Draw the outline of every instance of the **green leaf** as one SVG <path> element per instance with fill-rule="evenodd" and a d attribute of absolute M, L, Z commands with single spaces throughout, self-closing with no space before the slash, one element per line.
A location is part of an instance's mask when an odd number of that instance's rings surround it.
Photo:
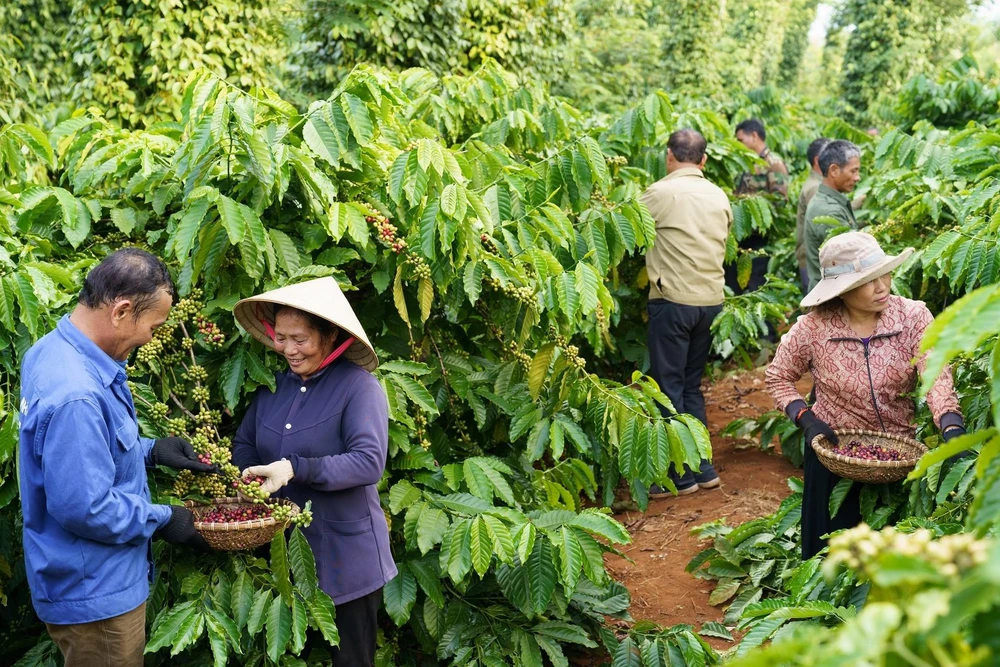
<path fill-rule="evenodd" d="M 389 376 L 390 380 L 400 388 L 413 403 L 431 415 L 437 415 L 438 411 L 437 406 L 430 392 L 419 381 L 407 376 L 394 374 Z"/>
<path fill-rule="evenodd" d="M 500 561 L 509 563 L 512 562 L 514 554 L 514 543 L 512 537 L 508 528 L 501 520 L 494 516 L 490 515 L 481 515 L 480 518 L 484 522 L 492 540 L 495 553 Z"/>
<path fill-rule="evenodd" d="M 472 261 L 467 264 L 464 270 L 463 281 L 463 286 L 471 304 L 475 304 L 478 300 L 481 293 L 484 269 L 484 265 L 480 262 Z"/>
<path fill-rule="evenodd" d="M 515 533 L 513 538 L 517 551 L 517 555 L 521 563 L 525 563 L 530 555 L 533 551 L 536 538 L 536 528 L 532 523 L 527 523 L 520 526 Z"/>
<path fill-rule="evenodd" d="M 420 559 L 407 561 L 406 565 L 414 576 L 420 586 L 433 604 L 443 609 L 446 604 L 439 570 L 436 564 L 437 556 L 429 555 Z"/>
<path fill-rule="evenodd" d="M 631 542 L 631 537 L 625 527 L 608 515 L 594 508 L 589 508 L 584 510 L 571 521 L 571 525 L 579 527 L 591 533 L 603 537 L 613 543 L 626 544 Z"/>
<path fill-rule="evenodd" d="M 582 548 L 571 528 L 564 526 L 560 529 L 557 547 L 560 558 L 560 578 L 568 594 L 573 594 L 582 571 L 584 556 Z"/>
<path fill-rule="evenodd" d="M 643 667 L 643 662 L 642 655 L 639 648 L 632 639 L 631 637 L 626 637 L 619 645 L 612 662 L 612 667 Z"/>
<path fill-rule="evenodd" d="M 537 399 L 539 395 L 541 388 L 547 376 L 551 360 L 554 355 L 556 347 L 554 343 L 548 343 L 539 349 L 532 361 L 528 374 L 528 388 L 532 399 Z"/>
<path fill-rule="evenodd" d="M 302 599 L 297 596 L 293 598 L 292 612 L 291 633 L 291 645 L 290 649 L 293 654 L 298 655 L 304 649 L 306 641 L 306 631 L 308 624 L 308 616 L 305 605 Z"/>
<path fill-rule="evenodd" d="M 211 203 L 208 198 L 199 198 L 191 202 L 184 210 L 173 236 L 171 245 L 174 257 L 181 260 L 186 258 L 194 244 Z"/>
<path fill-rule="evenodd" d="M 472 557 L 470 543 L 470 527 L 471 521 L 467 519 L 461 519 L 454 522 L 443 540 L 441 551 L 441 565 L 448 573 L 453 582 L 457 584 L 462 581 L 472 566 Z"/>
<path fill-rule="evenodd" d="M 216 619 L 212 614 L 216 612 L 207 609 L 208 613 L 205 618 L 209 643 L 213 658 L 213 667 L 226 667 L 229 657 L 229 644 L 226 637 L 225 632 Z"/>
<path fill-rule="evenodd" d="M 558 574 L 554 566 L 551 550 L 551 546 L 548 540 L 543 538 L 534 540 L 534 547 L 523 567 L 530 586 L 530 601 L 536 614 L 542 614 L 547 606 L 554 592 Z"/>
<path fill-rule="evenodd" d="M 351 93 L 346 92 L 341 95 L 341 106 L 352 131 L 359 145 L 365 146 L 371 143 L 374 135 L 374 129 L 365 103 L 359 98 Z"/>
<path fill-rule="evenodd" d="M 253 604 L 250 611 L 247 623 L 247 631 L 249 636 L 253 637 L 259 633 L 265 622 L 265 615 L 271 600 L 272 595 L 269 589 L 261 589 L 256 592 Z M 280 596 L 276 599 L 280 600 Z"/>
<path fill-rule="evenodd" d="M 299 528 L 295 527 L 291 533 L 288 544 L 289 559 L 296 588 L 306 601 L 313 597 L 318 587 L 318 583 L 315 560 L 311 547 Z"/>
<path fill-rule="evenodd" d="M 417 544 L 422 554 L 427 554 L 436 545 L 442 541 L 450 525 L 449 519 L 446 513 L 439 509 L 433 508 L 427 508 L 421 513 L 417 523 Z"/>
<path fill-rule="evenodd" d="M 291 637 L 292 612 L 279 595 L 273 599 L 267 614 L 266 625 L 266 636 L 267 656 L 276 663 L 283 653 Z"/>
<path fill-rule="evenodd" d="M 489 568 L 492 561 L 494 546 L 491 532 L 485 521 L 485 517 L 481 516 L 474 519 L 470 526 L 470 544 L 473 566 L 480 577 L 484 577 Z"/>
<path fill-rule="evenodd" d="M 250 575 L 244 570 L 238 574 L 233 584 L 231 597 L 232 613 L 233 618 L 238 629 L 246 627 L 254 600 L 254 591 Z"/>
<path fill-rule="evenodd" d="M 389 507 L 392 514 L 399 514 L 402 510 L 407 508 L 414 503 L 420 500 L 422 493 L 418 488 L 412 485 L 409 481 L 404 479 L 399 481 L 390 489 L 389 496 Z"/>
<path fill-rule="evenodd" d="M 409 327 L 410 323 L 403 287 L 403 283 L 402 276 L 404 268 L 401 264 L 397 269 L 395 276 L 393 288 L 393 295 L 394 303 L 400 316 L 404 323 Z"/>
<path fill-rule="evenodd" d="M 275 587 L 279 592 L 285 605 L 291 605 L 292 589 L 287 547 L 283 531 L 277 531 L 271 541 L 270 546 L 270 566 L 272 578 Z"/>
<path fill-rule="evenodd" d="M 130 236 L 136 225 L 136 213 L 134 209 L 130 208 L 115 208 L 110 211 L 110 216 L 113 224 L 122 232 Z"/>
<path fill-rule="evenodd" d="M 339 646 L 339 632 L 335 622 L 335 607 L 329 596 L 322 591 L 318 591 L 314 598 L 306 601 L 313 626 L 317 628 L 330 646 Z"/>
<path fill-rule="evenodd" d="M 219 381 L 223 397 L 227 405 L 231 408 L 235 408 L 239 400 L 241 389 L 243 385 L 246 369 L 246 359 L 244 351 L 240 350 L 239 352 L 231 355 L 223 362 L 219 372 Z"/>
<path fill-rule="evenodd" d="M 409 620 L 412 608 L 416 600 L 417 582 L 405 564 L 399 564 L 397 576 L 384 585 L 383 596 L 386 610 L 397 626 L 401 626 Z"/>
<path fill-rule="evenodd" d="M 559 643 L 550 637 L 543 635 L 536 635 L 534 638 L 539 647 L 546 653 L 553 667 L 569 667 L 569 663 Z"/>
<path fill-rule="evenodd" d="M 433 304 L 434 296 L 434 289 L 432 280 L 428 278 L 421 278 L 418 284 L 418 299 L 420 307 L 421 322 L 425 323 L 430 316 Z"/>
<path fill-rule="evenodd" d="M 597 644 L 589 637 L 584 629 L 579 626 L 563 621 L 547 621 L 536 625 L 532 628 L 533 634 L 549 637 L 563 643 L 572 643 L 584 646 L 590 648 L 596 648 Z"/>
<path fill-rule="evenodd" d="M 217 204 L 217 209 L 224 227 L 226 231 L 231 245 L 238 245 L 242 240 L 246 232 L 246 222 L 244 218 L 243 205 L 224 195 L 220 195 Z"/>
<path fill-rule="evenodd" d="M 62 230 L 67 240 L 74 249 L 78 248 L 89 235 L 91 228 L 91 216 L 86 206 L 68 191 L 62 188 L 55 187 L 51 189 L 55 195 L 63 214 Z"/>
<path fill-rule="evenodd" d="M 154 653 L 164 647 L 173 645 L 182 630 L 194 616 L 201 616 L 195 600 L 189 600 L 174 607 L 163 610 L 158 617 L 155 624 L 151 635 L 144 651 L 145 654 Z"/>
<path fill-rule="evenodd" d="M 831 518 L 835 517 L 851 489 L 853 485 L 853 481 L 848 479 L 841 479 L 836 485 L 831 493 L 828 505 L 829 515 Z"/>
<path fill-rule="evenodd" d="M 223 633 L 225 638 L 231 643 L 237 653 L 241 653 L 241 634 L 236 624 L 233 620 L 216 610 L 206 607 L 205 611 L 206 615 L 206 620 L 211 630 L 212 626 Z"/>

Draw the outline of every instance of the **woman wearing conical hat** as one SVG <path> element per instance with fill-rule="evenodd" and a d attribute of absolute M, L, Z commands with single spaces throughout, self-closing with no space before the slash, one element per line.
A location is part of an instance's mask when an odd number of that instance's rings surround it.
<path fill-rule="evenodd" d="M 802 559 L 809 559 L 825 545 L 824 534 L 857 525 L 861 521 L 860 484 L 855 484 L 832 519 L 829 512 L 830 497 L 840 478 L 822 465 L 810 444 L 819 434 L 837 444 L 835 430 L 856 429 L 879 431 L 915 438 L 913 391 L 925 360 L 919 348 L 922 336 L 934 318 L 924 303 L 891 294 L 891 273 L 914 252 L 909 248 L 895 256 L 885 254 L 874 237 L 864 232 L 850 232 L 828 239 L 819 252 L 822 279 L 800 303 L 808 309 L 782 338 L 766 374 L 766 386 L 778 406 L 803 430 L 806 438 L 802 514 Z M 945 441 L 964 433 L 964 424 L 950 369 L 945 368 L 926 397 L 928 405 Z M 815 401 L 810 407 L 794 385 L 808 371 L 813 375 Z"/>
<path fill-rule="evenodd" d="M 376 488 L 385 468 L 388 442 L 387 399 L 377 379 L 371 373 L 378 365 L 377 357 L 356 316 L 333 278 L 321 278 L 241 300 L 233 311 L 242 328 L 286 359 L 289 369 L 277 375 L 275 392 L 263 386 L 257 391 L 234 439 L 233 462 L 246 475 L 264 476 L 263 490 L 303 505 L 311 499 L 315 521 L 304 532 L 316 556 L 320 587 L 334 599 L 341 646 L 334 653 L 334 666 L 373 665 L 376 637 L 376 615 L 383 586 L 398 573 L 389 548 L 388 528 Z"/>

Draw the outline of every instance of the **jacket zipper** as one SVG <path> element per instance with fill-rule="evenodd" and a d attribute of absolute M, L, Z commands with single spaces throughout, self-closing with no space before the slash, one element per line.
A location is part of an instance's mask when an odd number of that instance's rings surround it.
<path fill-rule="evenodd" d="M 872 403 L 883 433 L 887 432 L 880 411 L 877 401 L 874 386 L 869 357 L 869 344 L 872 339 L 870 338 L 867 342 L 862 340 L 864 347 L 864 353 L 870 388 Z"/>
<path fill-rule="evenodd" d="M 877 400 L 870 363 L 869 353 L 870 354 L 869 346 L 871 342 L 878 338 L 888 338 L 899 333 L 899 332 L 872 335 L 867 342 L 860 338 L 842 337 L 828 339 L 832 341 L 840 342 L 845 341 L 861 342 L 864 348 L 864 354 L 872 404 L 877 418 L 879 422 L 882 432 L 887 433 Z"/>

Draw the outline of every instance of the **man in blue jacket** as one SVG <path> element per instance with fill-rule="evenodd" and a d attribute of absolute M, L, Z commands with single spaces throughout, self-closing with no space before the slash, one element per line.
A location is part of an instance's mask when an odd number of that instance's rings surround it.
<path fill-rule="evenodd" d="M 151 439 L 141 437 L 123 365 L 132 350 L 150 341 L 155 330 L 167 320 L 175 291 L 165 264 L 150 254 L 130 247 L 110 255 L 88 274 L 75 309 L 26 353 L 22 366 L 20 416 L 19 476 L 24 523 L 23 538 L 27 577 L 35 610 L 64 655 L 66 666 L 141 666 L 145 642 L 145 603 L 152 574 L 151 539 L 155 531 L 165 541 L 207 550 L 208 546 L 195 530 L 191 513 L 184 507 L 152 504 L 145 467 L 154 464 L 206 472 L 214 469 L 198 461 L 189 442 L 179 438 Z"/>

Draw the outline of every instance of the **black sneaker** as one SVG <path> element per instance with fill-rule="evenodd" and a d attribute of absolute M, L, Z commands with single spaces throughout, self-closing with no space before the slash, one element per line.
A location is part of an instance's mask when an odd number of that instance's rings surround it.
<path fill-rule="evenodd" d="M 721 481 L 712 464 L 706 461 L 702 461 L 699 472 L 693 475 L 697 488 L 710 489 L 720 487 Z"/>

